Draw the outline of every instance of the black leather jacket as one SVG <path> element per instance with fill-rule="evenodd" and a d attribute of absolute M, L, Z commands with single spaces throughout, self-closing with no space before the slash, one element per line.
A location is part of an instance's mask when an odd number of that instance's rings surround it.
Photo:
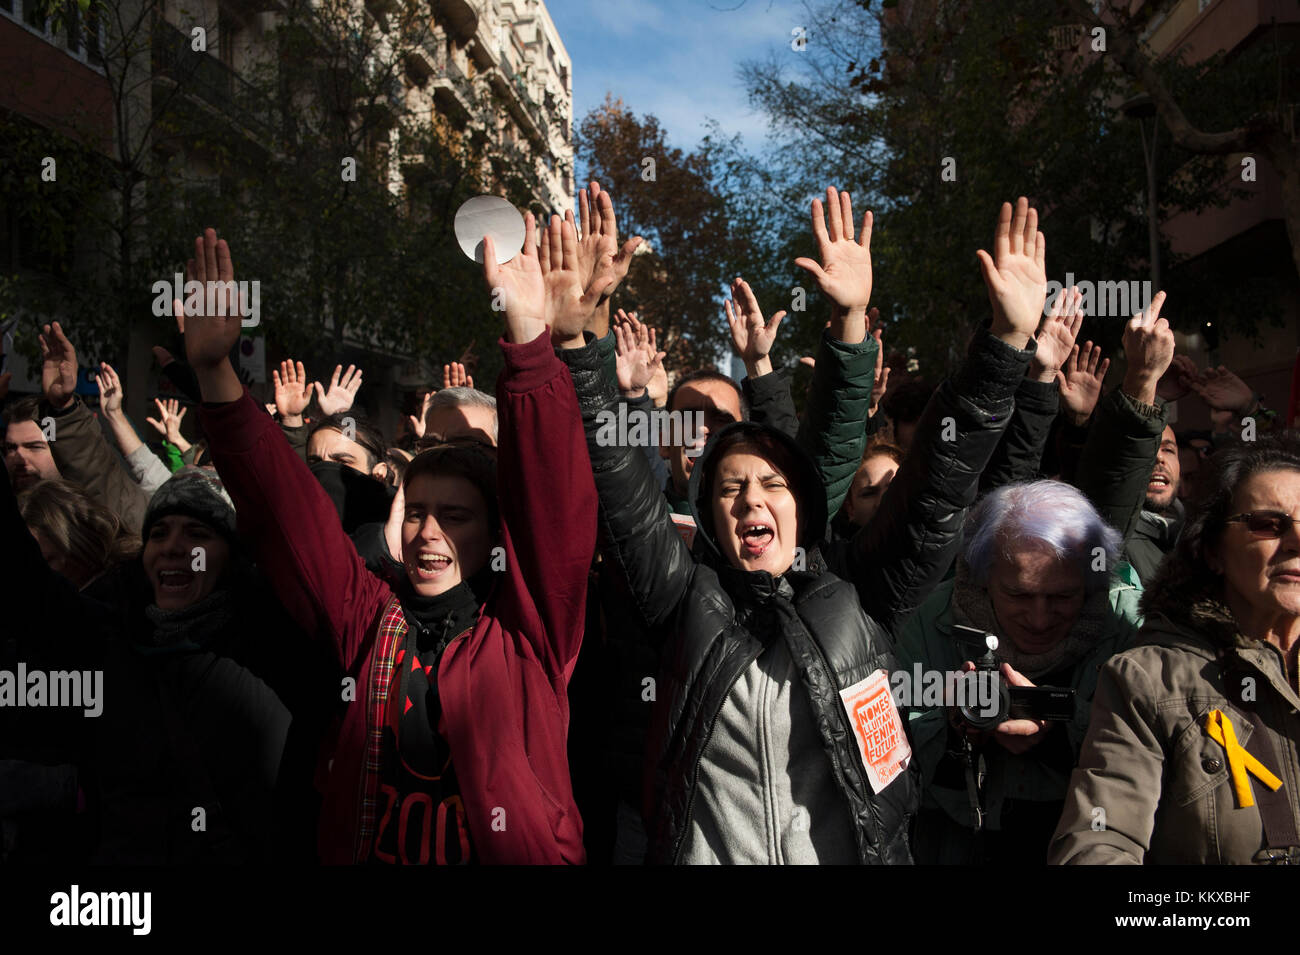
<path fill-rule="evenodd" d="M 882 502 L 880 516 L 852 540 L 821 550 L 809 542 L 805 568 L 779 576 L 733 570 L 721 557 L 711 536 L 708 508 L 699 506 L 700 486 L 720 431 L 692 472 L 691 503 L 698 527 L 694 556 L 669 521 L 667 508 L 638 449 L 599 444 L 597 413 L 616 408 L 617 390 L 606 369 L 609 339 L 559 353 L 572 373 L 584 420 L 600 504 L 599 525 L 603 558 L 627 592 L 628 607 L 663 646 L 664 665 L 649 742 L 654 763 L 649 859 L 668 864 L 678 860 L 689 824 L 701 760 L 720 710 L 736 682 L 772 639 L 785 640 L 807 690 L 835 783 L 853 820 L 859 860 L 869 864 L 911 863 L 907 829 L 919 795 L 914 769 L 873 795 L 840 693 L 878 669 L 894 670 L 891 630 L 941 580 L 958 547 L 962 521 L 976 494 L 979 475 L 998 442 L 1013 408 L 1012 396 L 1033 351 L 1018 351 L 980 331 L 960 372 L 938 390 L 917 429 L 917 441 Z M 790 437 L 767 428 L 769 435 L 789 446 L 804 472 L 791 478 L 802 507 L 801 528 L 825 528 L 825 498 L 813 464 Z"/>

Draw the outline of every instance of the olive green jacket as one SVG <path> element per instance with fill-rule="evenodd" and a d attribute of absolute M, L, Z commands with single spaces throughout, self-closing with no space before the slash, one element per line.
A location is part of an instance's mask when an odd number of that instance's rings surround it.
<path fill-rule="evenodd" d="M 1070 668 L 1070 685 L 1076 692 L 1076 718 L 1048 732 L 1066 733 L 1071 753 L 1077 754 L 1087 731 L 1090 704 L 1101 666 L 1114 654 L 1130 646 L 1136 636 L 1137 590 L 1123 576 L 1112 576 L 1109 594 L 1087 606 L 1081 615 L 1096 634 L 1094 648 Z M 902 628 L 896 655 L 903 675 L 913 675 L 917 664 L 924 670 L 958 671 L 965 660 L 977 660 L 986 650 L 954 629 L 953 595 L 957 580 L 945 580 Z M 1066 795 L 1070 772 L 1036 758 L 1036 748 L 1017 756 L 997 745 L 984 747 L 987 775 L 984 786 L 985 826 L 994 831 L 1001 829 L 1002 811 L 1007 798 L 1037 801 L 1059 801 Z M 935 781 L 949 750 L 948 715 L 944 706 L 910 706 L 907 711 L 909 738 L 922 773 L 922 808 L 941 809 L 956 823 L 973 832 L 974 820 L 966 787 L 947 786 Z"/>
<path fill-rule="evenodd" d="M 1212 739 L 1206 728 L 1206 715 L 1217 708 L 1228 717 L 1238 741 L 1280 779 L 1289 804 L 1293 827 L 1300 827 L 1300 698 L 1287 680 L 1282 654 L 1272 645 L 1241 637 L 1225 606 L 1209 598 L 1187 607 L 1170 598 L 1150 608 L 1137 645 L 1113 658 L 1101 671 L 1089 728 L 1048 860 L 1060 864 L 1237 864 L 1255 862 L 1265 843 L 1258 802 L 1264 786 L 1251 776 L 1253 806 L 1239 805 L 1224 746 Z M 1268 748 L 1262 747 L 1245 709 L 1256 707 L 1268 738 Z"/>

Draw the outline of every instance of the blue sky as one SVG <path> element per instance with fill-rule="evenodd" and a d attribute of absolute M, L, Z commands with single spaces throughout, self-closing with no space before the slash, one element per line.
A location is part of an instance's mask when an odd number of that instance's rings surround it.
<path fill-rule="evenodd" d="M 655 114 L 673 146 L 689 151 L 703 138 L 705 117 L 718 120 L 725 132 L 742 134 L 749 149 L 759 149 L 768 129 L 764 118 L 751 109 L 738 71 L 743 60 L 764 60 L 769 50 L 783 50 L 791 56 L 791 30 L 808 22 L 800 0 L 672 0 L 547 0 L 547 7 L 573 62 L 574 124 L 610 92 L 638 115 Z"/>

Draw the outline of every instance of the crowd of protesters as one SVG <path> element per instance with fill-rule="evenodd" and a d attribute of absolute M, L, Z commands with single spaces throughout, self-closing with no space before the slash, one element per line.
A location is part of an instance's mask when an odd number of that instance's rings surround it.
<path fill-rule="evenodd" d="M 1125 326 L 1123 380 L 1103 395 L 1110 359 L 1079 336 L 1084 316 L 1077 288 L 1048 301 L 1044 237 L 1025 198 L 1000 208 L 991 252 L 978 252 L 991 312 L 943 383 L 890 382 L 873 295 L 870 212 L 856 225 L 849 195 L 831 188 L 810 210 L 818 257 L 796 259 L 831 305 L 802 415 L 771 353 L 784 312 L 766 318 L 749 284 L 737 278 L 724 312 L 747 377 L 666 368 L 654 328 L 609 305 L 640 240 L 619 241 L 611 197 L 595 184 L 580 193 L 579 218 L 526 219 L 523 251 L 499 265 L 491 236 L 482 245 L 486 290 L 504 305 L 501 377 L 489 395 L 456 363 L 392 441 L 352 409 L 362 371 L 338 366 L 327 386 L 290 360 L 274 371 L 274 403 L 258 404 L 230 361 L 241 326 L 231 249 L 210 229 L 196 239 L 187 277 L 232 298 L 218 310 L 173 302 L 185 355 L 154 354 L 184 400 L 156 400 L 161 452 L 143 442 L 126 416 L 118 373 L 100 364 L 98 415 L 77 394 L 78 354 L 58 322 L 42 328 L 41 394 L 9 397 L 4 408 L 4 626 L 0 638 L 0 859 L 13 863 L 951 863 L 960 864 L 1300 862 L 1300 442 L 1235 374 L 1178 356 L 1161 293 Z M 101 712 L 48 704 L 31 687 L 73 675 L 102 678 Z M 1186 397 L 1209 405 L 1216 431 L 1175 433 L 1166 402 Z M 638 441 L 609 426 L 664 413 L 691 425 Z M 938 673 L 941 693 L 920 691 Z"/>

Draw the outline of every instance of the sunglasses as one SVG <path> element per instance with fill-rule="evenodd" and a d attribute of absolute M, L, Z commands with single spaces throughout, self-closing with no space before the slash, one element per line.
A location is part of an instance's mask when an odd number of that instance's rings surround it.
<path fill-rule="evenodd" d="M 1250 533 L 1257 539 L 1280 539 L 1296 523 L 1300 520 L 1280 511 L 1256 511 L 1242 513 L 1228 518 L 1225 523 L 1240 523 L 1245 524 Z"/>

